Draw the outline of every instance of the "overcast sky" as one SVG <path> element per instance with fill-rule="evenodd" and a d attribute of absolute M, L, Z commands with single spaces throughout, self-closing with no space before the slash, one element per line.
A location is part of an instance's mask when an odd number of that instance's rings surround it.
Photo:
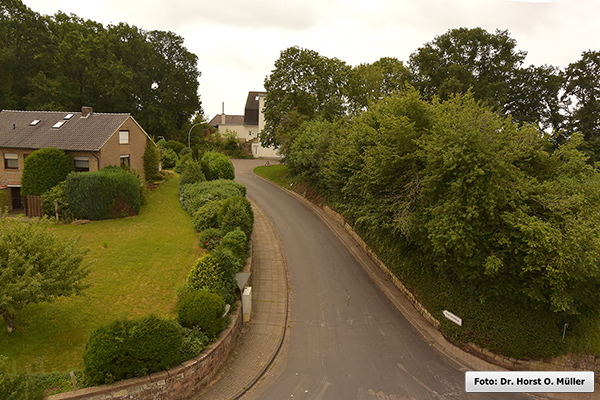
<path fill-rule="evenodd" d="M 51 15 L 59 10 L 105 24 L 125 22 L 145 30 L 171 30 L 184 38 L 187 49 L 199 57 L 198 67 L 201 73 L 199 92 L 205 113 L 209 119 L 220 112 L 224 101 L 226 114 L 243 114 L 248 91 L 263 91 L 264 78 L 272 71 L 281 51 L 294 45 L 313 50 L 326 57 L 336 57 L 351 65 L 374 62 L 382 57 L 395 57 L 405 62 L 416 49 L 452 28 L 465 27 L 481 27 L 491 32 L 508 29 L 518 48 L 527 52 L 526 64 L 565 66 L 578 60 L 584 50 L 600 50 L 600 1 L 594 0 L 269 0 L 59 0 L 23 0 L 27 6 L 38 13 Z"/>

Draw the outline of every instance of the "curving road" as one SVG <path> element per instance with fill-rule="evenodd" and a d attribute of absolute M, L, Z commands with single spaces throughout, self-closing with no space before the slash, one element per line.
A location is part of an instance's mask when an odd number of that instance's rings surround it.
<path fill-rule="evenodd" d="M 529 399 L 526 395 L 464 393 L 464 368 L 432 347 L 375 285 L 360 265 L 325 223 L 309 208 L 294 197 L 253 175 L 251 171 L 254 166 L 264 164 L 259 160 L 235 160 L 236 180 L 248 186 L 248 195 L 262 207 L 273 222 L 278 231 L 287 256 L 291 291 L 290 321 L 286 342 L 272 370 L 244 399 L 362 399 L 392 400 L 461 399 Z"/>

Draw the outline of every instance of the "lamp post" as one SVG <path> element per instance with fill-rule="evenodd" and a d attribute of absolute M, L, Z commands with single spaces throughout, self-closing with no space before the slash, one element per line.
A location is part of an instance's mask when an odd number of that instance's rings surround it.
<path fill-rule="evenodd" d="M 193 125 L 192 126 L 189 131 L 188 134 L 188 147 L 191 151 L 190 136 L 192 130 L 195 126 L 203 124 L 204 123 L 197 123 Z"/>

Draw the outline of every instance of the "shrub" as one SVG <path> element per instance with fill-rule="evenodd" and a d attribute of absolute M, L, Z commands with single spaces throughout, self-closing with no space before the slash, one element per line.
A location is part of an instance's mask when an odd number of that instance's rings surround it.
<path fill-rule="evenodd" d="M 135 175 L 116 167 L 108 167 L 99 171 L 70 174 L 67 178 L 64 189 L 68 203 L 75 217 L 82 219 L 98 220 L 138 214 L 141 206 L 140 181 Z"/>
<path fill-rule="evenodd" d="M 181 362 L 181 351 L 183 343 L 183 333 L 176 321 L 162 319 L 153 315 L 136 320 L 117 320 L 109 325 L 100 327 L 93 332 L 85 347 L 83 357 L 86 377 L 91 384 L 97 385 L 145 375 L 167 369 Z"/>
<path fill-rule="evenodd" d="M 53 217 L 56 215 L 55 202 L 57 202 L 59 218 L 69 221 L 69 220 L 73 219 L 73 215 L 70 209 L 65 192 L 65 182 L 61 182 L 41 195 L 41 203 L 44 214 Z"/>
<path fill-rule="evenodd" d="M 246 186 L 231 180 L 216 180 L 184 185 L 180 186 L 180 202 L 182 206 L 190 215 L 194 215 L 198 209 L 209 201 L 216 200 L 224 200 L 230 197 L 246 195 Z"/>
<path fill-rule="evenodd" d="M 10 372 L 2 368 L 0 371 L 0 398 L 4 399 L 25 400 L 42 400 L 44 396 L 43 390 L 37 385 L 33 376 L 29 374 L 23 373 Z"/>
<path fill-rule="evenodd" d="M 195 290 L 187 293 L 179 302 L 177 306 L 177 318 L 180 325 L 186 328 L 191 328 L 198 327 L 210 338 L 215 338 L 221 331 L 224 327 L 224 320 L 223 315 L 225 311 L 225 301 L 217 294 L 209 292 L 205 290 Z"/>
<path fill-rule="evenodd" d="M 190 157 L 192 157 L 191 153 L 186 153 L 188 154 L 181 154 L 174 168 L 174 172 L 179 173 L 181 173 L 183 165 L 185 164 L 193 158 Z"/>
<path fill-rule="evenodd" d="M 174 152 L 178 154 L 186 147 L 184 143 L 174 140 L 169 140 L 167 141 L 166 142 L 166 148 L 173 150 Z"/>
<path fill-rule="evenodd" d="M 201 232 L 199 236 L 199 242 L 201 247 L 210 250 L 214 249 L 221 241 L 223 237 L 221 230 L 214 228 L 208 228 Z"/>
<path fill-rule="evenodd" d="M 209 228 L 218 228 L 218 213 L 221 208 L 223 201 L 221 200 L 213 200 L 207 202 L 197 210 L 192 219 L 192 223 L 196 231 L 199 232 Z"/>
<path fill-rule="evenodd" d="M 70 172 L 74 171 L 74 161 L 64 151 L 53 148 L 46 148 L 34 151 L 25 159 L 21 182 L 22 186 L 21 190 L 22 196 L 32 195 L 39 196 L 59 183 L 65 180 Z"/>
<path fill-rule="evenodd" d="M 205 181 L 206 179 L 202 171 L 201 167 L 199 163 L 192 160 L 190 160 L 181 166 L 181 170 L 180 185 L 189 184 Z"/>
<path fill-rule="evenodd" d="M 235 177 L 235 170 L 232 162 L 223 154 L 212 151 L 210 151 L 204 154 L 200 162 L 202 167 L 202 170 L 207 180 L 226 179 L 233 180 Z"/>
<path fill-rule="evenodd" d="M 218 260 L 213 253 L 207 253 L 195 263 L 190 272 L 187 279 L 187 289 L 198 290 L 203 289 L 218 294 L 229 304 L 233 304 L 236 299 L 235 293 L 236 285 L 234 275 L 228 270 L 226 265 Z"/>
<path fill-rule="evenodd" d="M 218 249 L 226 249 L 230 251 L 239 263 L 243 266 L 245 263 L 248 250 L 248 243 L 249 243 L 245 234 L 240 228 L 236 228 L 236 229 L 227 233 L 223 238 L 218 247 Z"/>
<path fill-rule="evenodd" d="M 171 149 L 167 148 L 163 148 L 161 156 L 162 164 L 162 168 L 165 169 L 171 169 L 175 167 L 176 166 L 179 159 L 178 155 Z"/>
<path fill-rule="evenodd" d="M 250 203 L 246 198 L 239 196 L 228 198 L 224 203 L 218 214 L 218 225 L 223 232 L 227 233 L 239 228 L 244 232 L 247 238 L 251 236 L 254 220 L 253 211 Z"/>
<path fill-rule="evenodd" d="M 206 347 L 210 340 L 206 334 L 197 326 L 192 328 L 188 328 L 182 327 L 183 337 L 183 342 L 181 352 L 181 360 L 189 360 L 199 355 Z"/>
<path fill-rule="evenodd" d="M 143 165 L 145 177 L 146 181 L 158 180 L 162 179 L 159 173 L 159 168 L 161 155 L 157 147 L 152 140 L 148 139 L 147 138 L 146 143 L 145 151 L 143 155 Z"/>

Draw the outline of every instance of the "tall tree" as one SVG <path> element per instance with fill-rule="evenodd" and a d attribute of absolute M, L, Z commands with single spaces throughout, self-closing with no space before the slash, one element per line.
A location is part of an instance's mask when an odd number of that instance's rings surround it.
<path fill-rule="evenodd" d="M 503 110 L 506 103 L 509 90 L 509 83 L 526 56 L 526 52 L 516 50 L 516 41 L 511 38 L 508 30 L 498 30 L 492 34 L 481 28 L 457 28 L 437 37 L 414 52 L 410 57 L 410 67 L 415 77 L 415 84 L 425 98 L 432 99 L 435 95 L 444 100 L 448 99 L 454 94 L 466 93 L 471 88 L 476 99 L 481 100 L 497 110 Z"/>
<path fill-rule="evenodd" d="M 515 122 L 538 124 L 540 130 L 550 134 L 558 135 L 564 124 L 564 117 L 561 112 L 560 92 L 563 86 L 563 79 L 559 69 L 555 67 L 546 65 L 538 67 L 532 65 L 527 68 L 522 68 L 515 71 L 513 78 L 509 83 L 510 89 L 507 95 L 507 101 L 504 112 L 511 114 Z"/>
<path fill-rule="evenodd" d="M 582 134 L 585 142 L 581 148 L 595 161 L 600 161 L 600 51 L 584 51 L 580 60 L 569 65 L 564 72 L 565 81 L 563 99 L 565 105 L 568 121 L 567 133 L 578 132 Z"/>
<path fill-rule="evenodd" d="M 411 78 L 410 71 L 403 65 L 402 61 L 395 58 L 384 57 L 372 64 L 362 64 L 353 68 L 348 81 L 348 100 L 350 113 L 355 115 L 367 109 L 372 103 L 380 100 L 393 94 L 404 90 L 407 84 L 411 83 Z"/>
<path fill-rule="evenodd" d="M 346 88 L 350 67 L 344 62 L 336 58 L 329 58 L 319 55 L 316 51 L 295 47 L 291 47 L 281 52 L 279 59 L 275 63 L 275 68 L 265 80 L 265 88 L 267 92 L 264 109 L 265 121 L 265 128 L 261 135 L 261 142 L 267 146 L 274 145 L 279 147 L 284 142 L 289 142 L 286 136 L 293 135 L 293 131 L 297 128 L 302 121 L 320 116 L 327 120 L 332 120 L 336 117 L 345 115 L 347 111 L 346 103 L 347 99 Z"/>

